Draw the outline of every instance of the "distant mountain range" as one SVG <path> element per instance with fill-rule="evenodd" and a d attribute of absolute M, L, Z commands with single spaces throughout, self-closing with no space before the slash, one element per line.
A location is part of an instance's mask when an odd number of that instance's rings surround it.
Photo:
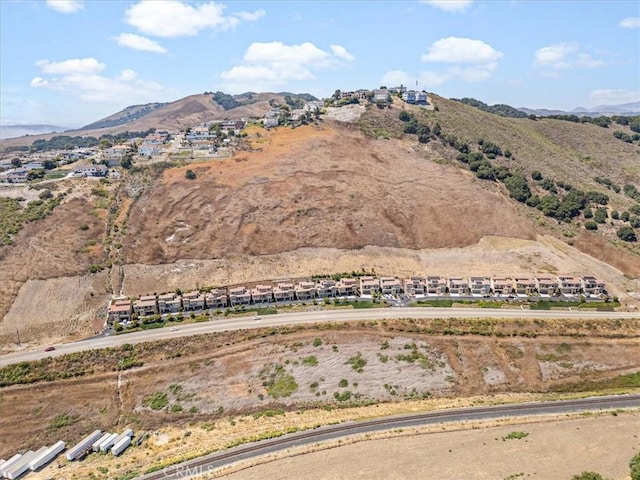
<path fill-rule="evenodd" d="M 61 132 L 68 130 L 68 127 L 63 127 L 44 124 L 29 124 L 25 125 L 0 125 L 0 140 L 19 137 L 27 135 L 36 135 Z"/>
<path fill-rule="evenodd" d="M 521 107 L 517 109 L 528 114 L 533 114 L 539 116 L 562 115 L 567 115 L 572 114 L 580 116 L 600 116 L 625 115 L 629 116 L 636 115 L 640 115 L 640 101 L 631 103 L 612 105 L 601 105 L 591 108 L 578 107 L 570 111 L 539 109 L 532 109 L 524 107 Z"/>

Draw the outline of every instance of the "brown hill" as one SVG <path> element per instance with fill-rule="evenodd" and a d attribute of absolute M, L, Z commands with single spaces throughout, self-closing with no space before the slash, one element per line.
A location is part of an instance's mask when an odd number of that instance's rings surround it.
<path fill-rule="evenodd" d="M 487 234 L 530 239 L 535 238 L 535 227 L 510 207 L 510 203 L 494 189 L 488 188 L 466 172 L 429 161 L 404 142 L 393 140 L 371 140 L 357 130 L 329 124 L 321 126 L 308 126 L 265 134 L 254 140 L 255 151 L 239 154 L 233 161 L 197 164 L 197 179 L 185 182 L 185 167 L 166 171 L 161 181 L 138 200 L 131 211 L 124 250 L 126 263 L 156 263 L 171 262 L 181 258 L 215 258 L 234 253 L 267 254 L 307 247 L 359 248 L 366 245 L 413 248 L 464 246 L 474 244 Z"/>
<path fill-rule="evenodd" d="M 437 110 L 427 111 L 396 101 L 391 109 L 368 108 L 356 124 L 325 120 L 307 126 L 269 130 L 251 126 L 241 151 L 229 159 L 197 162 L 167 169 L 164 164 L 137 167 L 109 186 L 76 179 L 49 185 L 54 191 L 74 190 L 47 218 L 31 223 L 14 237 L 14 244 L 0 248 L 0 315 L 0 335 L 14 335 L 16 326 L 32 318 L 57 331 L 51 318 L 69 323 L 68 333 L 91 324 L 82 318 L 92 318 L 112 293 L 143 293 L 203 285 L 308 275 L 376 266 L 376 271 L 399 275 L 424 272 L 464 275 L 498 272 L 502 274 L 538 272 L 580 274 L 590 270 L 604 278 L 621 295 L 632 290 L 624 276 L 640 277 L 640 257 L 637 245 L 619 242 L 614 232 L 621 221 L 608 219 L 595 233 L 586 233 L 580 220 L 564 224 L 509 198 L 503 184 L 479 179 L 456 159 L 457 151 L 436 138 L 422 145 L 414 135 L 403 134 L 400 109 L 410 110 L 432 126 L 438 121 L 444 132 L 472 145 L 481 137 L 513 152 L 512 159 L 500 157 L 493 162 L 526 175 L 535 193 L 546 193 L 530 179 L 531 170 L 540 170 L 545 176 L 609 194 L 609 209 L 627 210 L 633 201 L 594 182 L 594 176 L 604 176 L 619 184 L 638 183 L 637 148 L 614 138 L 611 129 L 546 119 L 536 121 L 502 118 L 456 102 L 434 97 Z M 166 122 L 203 116 L 211 97 L 199 95 L 149 113 Z M 106 267 L 100 275 L 86 275 L 91 265 Z M 237 108 L 259 109 L 267 99 L 257 97 L 261 101 Z M 196 172 L 196 180 L 185 179 L 187 168 Z M 62 309 L 48 310 L 45 304 L 69 306 Z M 72 287 L 75 298 L 62 297 Z M 506 239 L 493 245 L 487 238 Z M 34 337 L 46 331 L 33 328 Z M 553 237 L 562 241 L 540 240 Z M 265 259 L 264 254 L 279 254 Z"/>

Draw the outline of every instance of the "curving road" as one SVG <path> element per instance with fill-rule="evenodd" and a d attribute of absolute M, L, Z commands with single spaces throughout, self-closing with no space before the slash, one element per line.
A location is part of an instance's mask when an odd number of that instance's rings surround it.
<path fill-rule="evenodd" d="M 352 435 L 361 435 L 389 429 L 399 429 L 446 422 L 456 422 L 548 414 L 562 414 L 586 411 L 640 407 L 640 395 L 618 395 L 620 396 L 597 397 L 575 400 L 529 403 L 488 407 L 475 407 L 437 411 L 419 414 L 389 417 L 367 421 L 346 423 L 288 435 L 274 439 L 262 441 L 205 456 L 152 473 L 138 477 L 142 480 L 173 479 L 184 479 L 204 474 L 233 463 L 291 448 L 314 444 Z"/>
<path fill-rule="evenodd" d="M 274 326 L 278 326 L 307 323 L 355 321 L 401 318 L 427 319 L 448 318 L 556 319 L 640 319 L 640 313 L 628 312 L 562 311 L 537 311 L 514 309 L 458 308 L 439 308 L 417 307 L 397 308 L 385 308 L 354 310 L 350 309 L 340 310 L 326 310 L 286 313 L 263 316 L 257 321 L 250 317 L 220 317 L 207 322 L 181 325 L 177 323 L 174 329 L 166 327 L 120 335 L 104 335 L 70 343 L 56 345 L 54 351 L 46 352 L 42 350 L 32 351 L 22 351 L 4 355 L 0 359 L 0 366 L 26 361 L 38 360 L 50 356 L 57 356 L 92 349 L 97 349 L 122 345 L 126 343 L 134 344 L 149 341 L 196 335 L 206 333 Z"/>

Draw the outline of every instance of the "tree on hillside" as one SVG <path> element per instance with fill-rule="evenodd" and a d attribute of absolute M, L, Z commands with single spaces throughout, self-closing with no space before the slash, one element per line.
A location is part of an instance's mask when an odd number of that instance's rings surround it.
<path fill-rule="evenodd" d="M 629 226 L 623 226 L 619 228 L 617 232 L 617 236 L 622 240 L 628 242 L 635 242 L 637 241 L 637 237 L 633 228 Z"/>
<path fill-rule="evenodd" d="M 22 162 L 19 157 L 14 157 L 11 161 L 11 165 L 16 168 L 18 168 L 22 166 Z"/>
<path fill-rule="evenodd" d="M 510 196 L 520 202 L 525 202 L 531 197 L 531 193 L 530 189 L 526 180 L 522 175 L 518 174 L 514 174 L 504 180 L 505 186 L 509 192 Z"/>

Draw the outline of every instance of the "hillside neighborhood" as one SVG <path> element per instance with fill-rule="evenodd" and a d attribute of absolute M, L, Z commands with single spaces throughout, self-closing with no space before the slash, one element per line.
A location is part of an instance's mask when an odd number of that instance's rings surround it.
<path fill-rule="evenodd" d="M 53 137 L 67 140 L 60 146 L 56 143 L 40 141 L 27 148 L 11 148 L 0 153 L 0 184 L 21 184 L 76 176 L 91 177 L 103 177 L 120 168 L 129 168 L 134 163 L 154 159 L 169 160 L 173 158 L 197 160 L 229 157 L 239 145 L 237 139 L 243 136 L 243 131 L 248 124 L 258 125 L 267 128 L 282 126 L 296 126 L 308 123 L 325 113 L 327 107 L 339 107 L 355 103 L 372 103 L 382 108 L 391 102 L 391 94 L 403 99 L 407 103 L 428 106 L 427 93 L 410 90 L 400 87 L 350 91 L 338 91 L 329 99 L 304 101 L 292 100 L 291 105 L 272 103 L 272 107 L 260 117 L 213 120 L 197 124 L 180 131 L 153 130 L 139 137 L 135 132 L 125 135 L 106 135 L 98 139 L 93 138 L 95 145 L 87 147 L 73 144 L 75 138 L 64 135 Z"/>

